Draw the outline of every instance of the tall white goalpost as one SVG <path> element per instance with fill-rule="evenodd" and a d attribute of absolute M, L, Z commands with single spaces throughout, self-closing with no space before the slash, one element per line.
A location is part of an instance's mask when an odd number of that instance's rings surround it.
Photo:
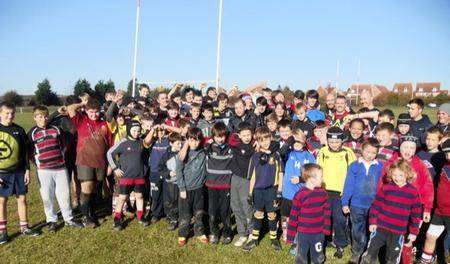
<path fill-rule="evenodd" d="M 216 89 L 219 89 L 220 81 L 220 69 L 221 49 L 221 41 L 222 21 L 223 1 L 224 0 L 219 0 L 219 13 L 218 24 L 217 41 L 217 45 L 216 64 L 216 81 L 215 79 L 216 85 Z"/>
<path fill-rule="evenodd" d="M 132 76 L 132 97 L 135 97 L 136 79 L 136 70 L 137 60 L 138 40 L 139 26 L 140 16 L 140 12 L 141 0 L 135 0 L 137 1 L 136 16 L 135 30 L 134 49 L 133 67 Z"/>

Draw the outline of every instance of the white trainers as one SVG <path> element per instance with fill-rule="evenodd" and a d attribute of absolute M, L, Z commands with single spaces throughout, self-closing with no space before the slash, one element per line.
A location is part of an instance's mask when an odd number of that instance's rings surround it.
<path fill-rule="evenodd" d="M 239 238 L 235 243 L 234 241 L 234 246 L 238 247 L 242 247 L 247 241 L 247 237 L 239 237 Z"/>

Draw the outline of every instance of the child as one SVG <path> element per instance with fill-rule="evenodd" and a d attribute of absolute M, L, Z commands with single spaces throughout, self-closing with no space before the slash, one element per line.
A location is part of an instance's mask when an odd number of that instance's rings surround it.
<path fill-rule="evenodd" d="M 198 123 L 200 119 L 201 107 L 201 105 L 197 103 L 193 103 L 190 108 L 189 111 L 190 114 L 188 119 L 191 124 L 192 127 L 197 127 Z"/>
<path fill-rule="evenodd" d="M 254 112 L 256 117 L 256 127 L 266 126 L 265 125 L 265 120 L 268 115 L 272 112 L 268 105 L 268 102 L 266 98 L 262 96 L 261 96 L 257 98 L 256 103 L 256 107 Z"/>
<path fill-rule="evenodd" d="M 385 163 L 389 160 L 394 158 L 399 155 L 398 154 L 398 145 L 394 145 L 392 140 L 393 138 L 394 133 L 395 133 L 393 124 L 385 122 L 380 124 L 379 124 L 376 130 L 376 137 L 380 144 L 380 147 L 377 159 L 383 163 Z"/>
<path fill-rule="evenodd" d="M 439 151 L 439 144 L 443 137 L 443 135 L 440 129 L 436 127 L 432 127 L 434 128 L 429 129 L 427 133 L 425 142 L 426 144 L 427 150 L 420 150 L 417 155 L 424 163 L 427 167 L 433 180 L 433 182 L 437 184 L 442 167 L 445 165 L 446 161 L 444 152 Z"/>
<path fill-rule="evenodd" d="M 433 263 L 433 256 L 435 249 L 437 240 L 446 230 L 447 236 L 450 232 L 450 202 L 448 195 L 450 191 L 450 139 L 447 139 L 442 145 L 442 151 L 445 153 L 447 162 L 443 168 L 441 172 L 438 186 L 437 191 L 437 204 L 435 212 L 428 230 L 426 235 L 426 239 L 421 258 L 420 263 L 423 264 Z M 449 263 L 449 253 L 450 252 L 446 251 L 446 262 Z"/>
<path fill-rule="evenodd" d="M 295 114 L 294 114 L 292 119 L 294 122 L 293 127 L 296 128 L 300 128 L 308 139 L 309 138 L 313 135 L 314 126 L 308 119 L 306 115 L 307 108 L 306 105 L 301 102 L 296 105 L 295 110 Z"/>
<path fill-rule="evenodd" d="M 305 96 L 306 96 L 307 115 L 308 119 L 312 121 L 313 122 L 315 122 L 319 120 L 325 120 L 325 114 L 318 109 L 319 105 L 319 93 L 315 90 L 308 90 Z"/>
<path fill-rule="evenodd" d="M 301 176 L 305 183 L 294 196 L 292 203 L 292 209 L 290 213 L 288 228 L 288 234 L 287 241 L 291 244 L 296 238 L 298 242 L 296 258 L 296 263 L 308 263 L 308 254 L 310 255 L 311 263 L 322 263 L 326 260 L 323 251 L 325 239 L 325 235 L 330 235 L 330 206 L 327 193 L 321 186 L 323 182 L 322 174 L 322 170 L 320 166 L 315 164 L 306 164 L 302 170 Z"/>
<path fill-rule="evenodd" d="M 410 134 L 410 125 L 411 119 L 408 113 L 402 113 L 398 116 L 397 123 L 397 129 L 398 137 L 399 137 Z"/>
<path fill-rule="evenodd" d="M 155 132 L 156 139 L 152 143 L 149 160 L 148 161 L 150 169 L 150 174 L 149 178 L 150 184 L 151 210 L 151 222 L 156 223 L 162 217 L 164 213 L 163 198 L 163 193 L 164 177 L 160 174 L 159 169 L 159 163 L 164 155 L 167 151 L 169 147 L 169 143 L 168 139 L 166 135 L 166 132 L 161 125 L 156 127 Z"/>
<path fill-rule="evenodd" d="M 169 131 L 170 132 L 175 132 L 180 133 L 179 122 L 180 119 L 179 114 L 179 106 L 175 102 L 171 102 L 168 107 L 168 116 L 164 121 L 163 128 Z"/>
<path fill-rule="evenodd" d="M 380 124 L 385 122 L 388 123 L 394 124 L 395 120 L 395 116 L 392 110 L 388 109 L 382 110 L 384 111 L 379 112 L 378 117 L 378 123 Z"/>
<path fill-rule="evenodd" d="M 351 148 L 354 152 L 357 158 L 361 157 L 362 151 L 362 145 L 365 140 L 364 133 L 363 133 L 365 129 L 365 125 L 362 119 L 356 118 L 358 119 L 354 119 L 350 122 L 349 129 L 349 135 L 344 143 L 344 146 Z"/>
<path fill-rule="evenodd" d="M 349 263 L 357 264 L 366 246 L 367 240 L 367 232 L 366 228 L 369 208 L 375 198 L 377 187 L 382 175 L 383 164 L 376 159 L 378 152 L 379 144 L 376 139 L 370 138 L 362 144 L 362 156 L 356 161 L 351 164 L 348 170 L 345 182 L 343 194 L 341 199 L 342 203 L 342 209 L 344 214 L 350 214 L 350 218 L 352 225 L 352 255 Z"/>
<path fill-rule="evenodd" d="M 205 184 L 208 191 L 208 208 L 210 232 L 211 233 L 209 241 L 213 244 L 217 244 L 219 241 L 220 229 L 219 225 L 221 222 L 223 226 L 222 241 L 223 244 L 229 244 L 232 240 L 232 232 L 230 214 L 230 200 L 231 168 L 232 152 L 230 146 L 226 143 L 227 133 L 227 126 L 222 122 L 217 122 L 212 128 L 212 137 L 213 141 L 206 149 L 206 180 Z"/>
<path fill-rule="evenodd" d="M 318 153 L 318 152 L 322 147 L 326 145 L 327 138 L 326 140 L 327 129 L 328 129 L 324 121 L 318 121 L 317 120 L 316 125 L 313 131 L 313 133 L 312 137 L 308 138 L 307 141 L 307 148 L 316 158 Z"/>
<path fill-rule="evenodd" d="M 218 105 L 214 110 L 214 117 L 218 122 L 219 120 L 223 122 L 228 126 L 229 120 L 233 114 L 232 110 L 228 107 L 228 96 L 224 93 L 220 93 L 217 97 Z"/>
<path fill-rule="evenodd" d="M 211 137 L 211 129 L 215 121 L 214 120 L 213 107 L 212 105 L 207 103 L 203 107 L 202 113 L 203 117 L 199 121 L 197 125 L 198 128 L 201 129 L 204 139 L 207 143 Z"/>
<path fill-rule="evenodd" d="M 369 216 L 369 230 L 371 233 L 367 250 L 363 255 L 361 263 L 367 264 L 377 262 L 378 252 L 381 247 L 386 246 L 386 263 L 399 263 L 401 253 L 404 242 L 404 236 L 408 229 L 409 233 L 405 245 L 410 247 L 415 240 L 418 233 L 421 219 L 421 203 L 417 189 L 410 183 L 414 177 L 414 173 L 407 161 L 401 160 L 394 163 L 389 167 L 387 179 L 388 183 L 382 186 L 376 196 L 373 204 L 370 209 Z"/>
<path fill-rule="evenodd" d="M 335 257 L 339 258 L 343 257 L 344 248 L 349 244 L 347 237 L 348 229 L 347 219 L 342 211 L 341 194 L 343 190 L 345 180 L 348 168 L 351 163 L 356 160 L 355 155 L 351 149 L 343 146 L 343 141 L 345 138 L 344 132 L 338 127 L 331 127 L 327 133 L 327 146 L 321 148 L 317 156 L 317 163 L 322 167 L 323 171 L 324 181 L 329 198 L 332 212 L 333 240 L 336 247 Z"/>
<path fill-rule="evenodd" d="M 291 209 L 292 200 L 299 189 L 301 185 L 300 181 L 301 173 L 301 168 L 306 164 L 313 163 L 317 163 L 313 155 L 305 149 L 306 141 L 306 135 L 298 128 L 293 131 L 294 144 L 293 142 L 293 150 L 289 154 L 286 164 L 285 169 L 285 173 L 283 177 L 283 184 L 282 197 L 283 197 L 280 210 L 283 235 L 281 236 L 285 242 L 287 239 L 287 221 L 289 217 Z"/>
<path fill-rule="evenodd" d="M 204 191 L 203 187 L 205 180 L 205 170 L 206 156 L 204 151 L 200 144 L 202 140 L 202 134 L 199 128 L 190 128 L 187 133 L 187 139 L 177 157 L 176 174 L 178 187 L 180 191 L 178 204 L 180 217 L 179 218 L 178 245 L 183 246 L 185 245 L 190 232 L 190 225 L 192 217 L 194 216 L 194 232 L 199 241 L 204 244 L 208 244 L 208 239 L 205 234 L 204 225 Z"/>
<path fill-rule="evenodd" d="M 44 208 L 47 222 L 50 232 L 56 232 L 57 228 L 57 222 L 58 218 L 55 212 L 54 205 L 56 196 L 63 217 L 66 225 L 79 228 L 84 227 L 81 223 L 74 221 L 70 202 L 69 177 L 65 167 L 64 152 L 64 142 L 59 129 L 55 126 L 48 125 L 48 120 L 49 112 L 46 106 L 38 106 L 33 109 L 33 114 L 36 125 L 29 131 L 28 136 L 31 144 L 31 149 L 30 154 L 34 155 L 33 159 L 36 164 L 38 177 L 40 185 L 40 193 L 44 204 Z"/>
<path fill-rule="evenodd" d="M 277 150 L 283 162 L 283 164 L 286 160 L 290 151 L 292 150 L 294 139 L 293 141 L 292 134 L 291 123 L 288 119 L 283 119 L 278 122 L 278 134 L 280 135 L 280 139 L 276 142 L 272 142 L 270 150 L 275 151 L 273 150 Z"/>
<path fill-rule="evenodd" d="M 252 127 L 248 122 L 243 122 L 239 124 L 238 135 L 240 141 L 238 145 L 232 147 L 233 159 L 232 157 L 231 168 L 233 174 L 231 180 L 231 189 L 230 193 L 231 199 L 231 207 L 234 214 L 235 215 L 237 230 L 239 236 L 238 240 L 234 243 L 234 246 L 239 247 L 243 246 L 247 241 L 252 229 L 251 221 L 252 215 L 252 209 L 247 200 L 250 181 L 247 178 L 248 169 L 250 160 L 254 152 L 253 143 L 252 145 L 253 132 Z"/>
<path fill-rule="evenodd" d="M 268 115 L 266 119 L 266 123 L 268 128 L 271 133 L 272 137 L 273 140 L 278 141 L 280 136 L 279 137 L 278 124 L 278 119 L 275 113 L 272 113 Z"/>
<path fill-rule="evenodd" d="M 115 144 L 107 153 L 108 162 L 112 169 L 119 179 L 119 199 L 115 207 L 114 220 L 114 229 L 118 231 L 122 230 L 123 226 L 121 222 L 122 216 L 122 208 L 131 192 L 133 191 L 136 199 L 137 219 L 144 228 L 150 224 L 144 219 L 144 204 L 143 193 L 145 190 L 145 178 L 148 170 L 147 163 L 143 158 L 142 152 L 144 147 L 149 146 L 151 142 L 151 134 L 143 140 L 140 139 L 141 133 L 141 126 L 139 122 L 135 120 L 130 120 L 127 124 L 127 136 Z M 118 160 L 115 159 L 116 156 Z"/>
<path fill-rule="evenodd" d="M 178 225 L 178 205 L 179 189 L 176 182 L 177 181 L 176 174 L 176 157 L 181 148 L 182 140 L 181 135 L 177 133 L 171 133 L 168 138 L 170 147 L 163 155 L 160 160 L 158 166 L 159 173 L 165 180 L 165 184 L 163 184 L 163 195 L 164 211 L 166 214 L 169 224 L 168 230 L 172 231 L 176 229 Z"/>
<path fill-rule="evenodd" d="M 255 136 L 257 143 L 257 152 L 252 155 L 249 166 L 248 176 L 250 179 L 250 184 L 249 188 L 248 201 L 252 206 L 255 211 L 253 219 L 253 228 L 251 237 L 247 243 L 243 247 L 244 251 L 250 251 L 258 245 L 259 234 L 261 229 L 264 218 L 264 213 L 267 213 L 269 225 L 269 231 L 272 247 L 277 251 L 281 250 L 281 246 L 277 236 L 277 217 L 276 213 L 281 199 L 282 181 L 283 176 L 281 172 L 281 159 L 277 153 L 271 153 L 269 149 L 271 140 L 271 131 L 266 127 L 261 127 L 256 130 Z"/>

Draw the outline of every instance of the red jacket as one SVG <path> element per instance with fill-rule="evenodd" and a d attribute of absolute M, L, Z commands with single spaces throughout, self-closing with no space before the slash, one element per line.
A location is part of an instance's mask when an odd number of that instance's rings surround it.
<path fill-rule="evenodd" d="M 426 166 L 420 158 L 414 155 L 410 163 L 410 164 L 416 174 L 416 178 L 412 181 L 412 185 L 418 189 L 420 197 L 421 202 L 423 206 L 424 212 L 430 212 L 433 207 L 434 193 L 434 188 L 432 179 L 430 174 Z M 388 169 L 393 163 L 401 158 L 401 156 L 397 156 L 399 157 L 394 157 L 386 163 L 383 169 L 383 181 L 379 181 L 383 184 L 387 182 L 385 179 Z"/>
<path fill-rule="evenodd" d="M 449 197 L 450 189 L 450 163 L 446 162 L 448 163 L 443 167 L 440 177 L 437 192 L 437 203 L 436 214 L 449 217 L 450 215 L 450 195 Z"/>

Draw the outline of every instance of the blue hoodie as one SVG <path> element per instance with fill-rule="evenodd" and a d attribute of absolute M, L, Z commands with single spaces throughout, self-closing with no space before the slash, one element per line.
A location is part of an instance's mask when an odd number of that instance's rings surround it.
<path fill-rule="evenodd" d="M 369 209 L 373 202 L 376 194 L 378 185 L 382 175 L 383 163 L 378 161 L 379 160 L 374 160 L 369 167 L 369 170 L 367 171 L 362 158 L 359 159 L 350 164 L 347 174 L 344 187 L 343 194 L 341 199 L 342 203 L 342 206 L 347 206 L 349 205 L 365 209 Z"/>
<path fill-rule="evenodd" d="M 297 192 L 304 183 L 293 184 L 291 181 L 292 178 L 301 178 L 301 169 L 305 164 L 312 163 L 316 163 L 314 156 L 308 151 L 298 151 L 294 150 L 290 152 L 287 160 L 285 168 L 285 172 L 283 178 L 282 195 L 284 199 L 292 200 Z"/>
<path fill-rule="evenodd" d="M 325 120 L 325 114 L 318 109 L 310 109 L 308 110 L 307 111 L 307 117 L 311 122 L 315 122 L 319 120 Z"/>
<path fill-rule="evenodd" d="M 167 137 L 166 137 L 161 140 L 158 140 L 152 144 L 149 160 L 150 171 L 153 173 L 157 173 L 159 172 L 158 168 L 159 169 L 158 165 L 163 156 L 168 150 L 170 146 L 169 141 Z"/>

